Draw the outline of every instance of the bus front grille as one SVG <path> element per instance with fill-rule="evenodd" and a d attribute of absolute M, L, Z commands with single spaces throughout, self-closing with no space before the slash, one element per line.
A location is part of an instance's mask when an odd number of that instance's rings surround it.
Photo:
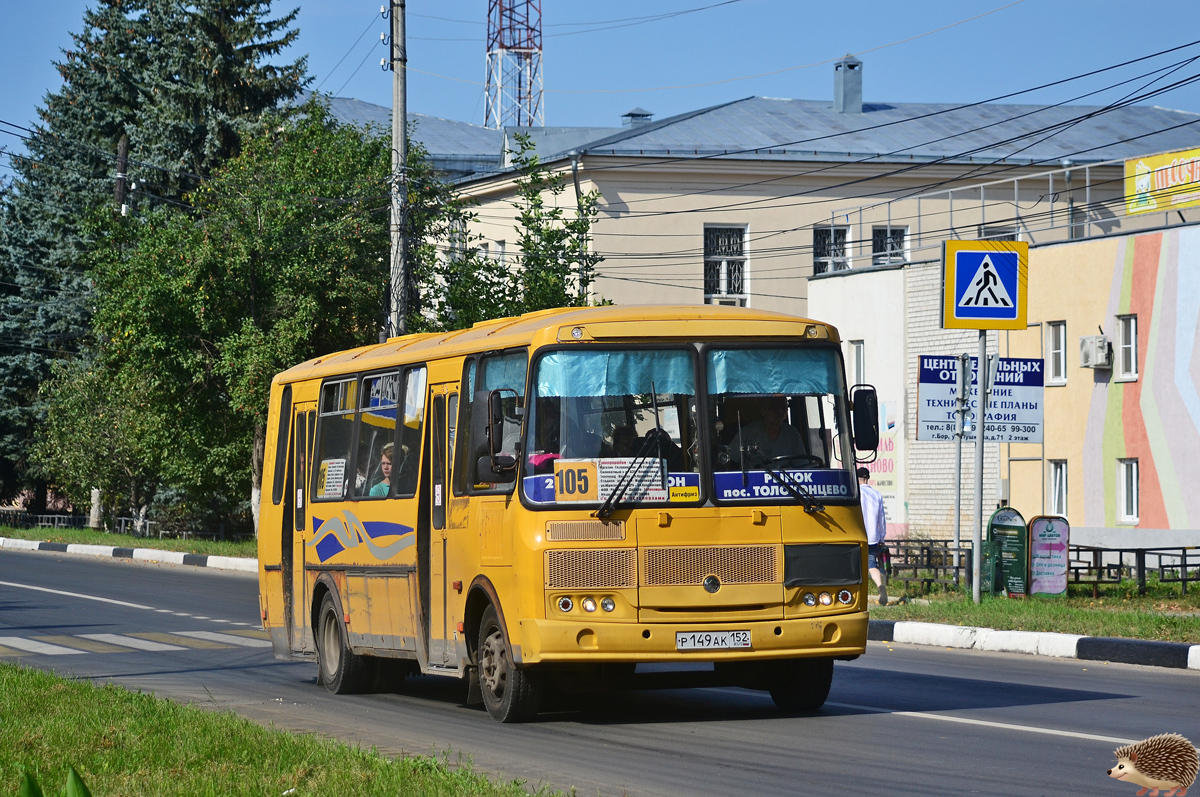
<path fill-rule="evenodd" d="M 637 562 L 636 549 L 601 548 L 580 550 L 546 550 L 545 569 L 545 584 L 547 589 L 590 589 L 635 587 L 637 582 Z"/>
<path fill-rule="evenodd" d="M 763 545 L 759 546 L 683 547 L 644 548 L 642 584 L 648 586 L 700 585 L 708 575 L 715 575 L 723 584 L 748 584 L 771 583 L 779 581 L 778 564 L 778 546 Z"/>

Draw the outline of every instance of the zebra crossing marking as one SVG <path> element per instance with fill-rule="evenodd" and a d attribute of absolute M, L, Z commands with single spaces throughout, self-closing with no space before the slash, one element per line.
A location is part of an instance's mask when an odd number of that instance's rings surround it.
<path fill-rule="evenodd" d="M 174 650 L 184 650 L 184 647 L 145 640 L 130 636 L 107 633 L 78 635 L 84 638 L 122 646 L 128 648 L 154 652 Z"/>
<path fill-rule="evenodd" d="M 174 645 L 182 645 L 188 648 L 199 649 L 229 649 L 234 646 L 205 640 L 194 639 L 164 632 L 142 632 L 132 635 L 141 638 Z"/>
<path fill-rule="evenodd" d="M 82 636 L 58 635 L 37 636 L 33 638 L 41 641 L 64 646 L 78 648 L 91 653 L 104 653 L 127 652 L 127 648 L 116 645 L 103 641 L 87 638 Z"/>
<path fill-rule="evenodd" d="M 246 647 L 267 648 L 273 646 L 270 641 L 260 638 L 250 638 L 227 633 L 200 631 L 180 631 L 175 633 L 179 635 L 216 642 L 225 642 Z"/>
<path fill-rule="evenodd" d="M 31 653 L 46 655 L 62 655 L 83 654 L 85 651 L 25 638 L 8 636 L 0 636 L 0 646 L 14 648 Z"/>

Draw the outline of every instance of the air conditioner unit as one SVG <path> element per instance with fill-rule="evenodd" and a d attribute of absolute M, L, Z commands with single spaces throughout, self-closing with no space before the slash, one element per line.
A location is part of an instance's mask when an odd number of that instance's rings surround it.
<path fill-rule="evenodd" d="M 1112 349 L 1107 337 L 1102 335 L 1084 336 L 1080 338 L 1080 366 L 1084 368 L 1107 369 L 1112 368 Z"/>

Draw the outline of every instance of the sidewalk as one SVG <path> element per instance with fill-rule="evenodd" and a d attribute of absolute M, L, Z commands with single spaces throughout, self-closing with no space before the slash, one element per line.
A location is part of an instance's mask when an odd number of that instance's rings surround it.
<path fill-rule="evenodd" d="M 1091 637 L 1059 633 L 1014 631 L 907 621 L 869 620 L 868 640 L 998 652 L 1016 653 L 1093 661 L 1105 661 L 1200 671 L 1200 645 L 1119 638 Z M 43 542 L 0 537 L 0 548 L 88 555 L 148 561 L 258 573 L 258 559 L 200 555 L 151 549 Z"/>

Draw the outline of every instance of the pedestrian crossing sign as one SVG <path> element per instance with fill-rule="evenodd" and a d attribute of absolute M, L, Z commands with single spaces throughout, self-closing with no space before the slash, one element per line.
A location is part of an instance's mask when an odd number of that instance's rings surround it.
<path fill-rule="evenodd" d="M 1028 266 L 1028 242 L 975 240 L 971 241 L 945 241 L 943 251 L 943 298 L 942 329 L 996 329 L 1026 329 L 1027 312 Z"/>

